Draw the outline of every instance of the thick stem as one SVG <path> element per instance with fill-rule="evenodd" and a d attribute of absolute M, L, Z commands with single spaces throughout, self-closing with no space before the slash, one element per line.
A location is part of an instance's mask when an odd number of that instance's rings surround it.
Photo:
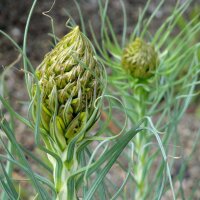
<path fill-rule="evenodd" d="M 59 191 L 58 191 L 56 200 L 69 200 L 67 199 L 74 200 L 78 200 L 76 192 L 75 184 L 75 180 L 69 180 L 70 174 L 71 174 L 70 171 L 69 171 L 64 167 L 63 166 L 62 177 L 62 184 L 63 182 L 62 186 Z"/>
<path fill-rule="evenodd" d="M 78 200 L 78 198 L 76 196 L 75 179 L 71 178 L 70 177 L 73 172 L 77 170 L 77 163 L 75 162 L 68 168 L 65 166 L 64 161 L 60 170 L 60 167 L 56 161 L 52 156 L 48 155 L 48 157 L 53 167 L 53 173 L 54 183 L 57 194 L 56 200 L 69 200 L 67 199 L 74 200 Z"/>
<path fill-rule="evenodd" d="M 147 148 L 144 148 L 147 142 L 147 136 L 144 131 L 139 134 L 138 133 L 134 139 L 135 149 L 135 151 L 137 156 L 137 160 L 135 166 L 134 165 L 134 170 L 135 180 L 137 184 L 137 190 L 136 188 L 135 198 L 136 200 L 140 200 L 144 199 L 145 191 L 147 190 L 148 184 L 148 180 L 146 175 L 145 174 L 145 167 L 147 164 L 148 159 L 147 154 Z M 136 99 L 135 104 L 136 112 L 136 116 L 135 123 L 136 123 L 144 117 L 146 113 L 146 102 L 148 95 L 147 91 L 142 87 L 138 87 L 134 92 L 134 96 Z"/>

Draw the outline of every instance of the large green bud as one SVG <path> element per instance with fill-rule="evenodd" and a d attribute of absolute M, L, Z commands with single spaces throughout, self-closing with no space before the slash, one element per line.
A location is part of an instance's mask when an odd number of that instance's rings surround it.
<path fill-rule="evenodd" d="M 124 49 L 122 57 L 122 66 L 132 77 L 142 79 L 148 78 L 152 76 L 156 68 L 159 63 L 158 58 L 158 56 L 154 48 L 151 44 L 146 43 L 146 42 L 139 38 L 136 38 L 135 41 L 134 41 L 131 43 Z"/>
<path fill-rule="evenodd" d="M 80 31 L 77 25 L 72 31 L 62 38 L 52 51 L 45 55 L 45 58 L 36 70 L 36 75 L 39 81 L 39 86 L 42 98 L 41 106 L 42 104 L 41 113 L 41 128 L 45 129 L 49 134 L 52 140 L 58 145 L 60 150 L 64 151 L 69 141 L 81 131 L 91 116 L 94 111 L 94 101 L 100 96 L 102 92 L 100 80 L 102 80 L 102 68 L 95 58 L 93 49 L 89 41 Z M 36 111 L 38 101 L 35 101 L 34 111 Z M 34 112 L 34 117 L 37 112 Z M 35 84 L 34 91 L 35 91 L 36 86 Z"/>

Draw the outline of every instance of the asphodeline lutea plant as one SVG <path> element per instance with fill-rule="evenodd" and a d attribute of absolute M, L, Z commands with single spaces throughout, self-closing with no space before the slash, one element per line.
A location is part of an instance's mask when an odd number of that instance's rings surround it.
<path fill-rule="evenodd" d="M 192 1 L 188 0 L 183 3 L 177 2 L 169 16 L 162 23 L 158 28 L 151 31 L 149 28 L 158 12 L 164 4 L 165 0 L 161 0 L 148 19 L 145 19 L 145 15 L 152 1 L 149 0 L 141 11 L 138 16 L 138 20 L 133 26 L 133 30 L 128 29 L 128 20 L 126 10 L 123 1 L 119 1 L 122 6 L 122 15 L 124 20 L 122 25 L 123 29 L 121 35 L 117 35 L 108 11 L 109 7 L 109 0 L 104 2 L 100 0 L 100 17 L 102 22 L 101 31 L 101 36 L 102 42 L 99 43 L 91 26 L 91 32 L 99 53 L 99 58 L 109 70 L 107 93 L 114 95 L 123 101 L 128 116 L 127 131 L 141 120 L 146 120 L 143 124 L 143 131 L 138 134 L 131 142 L 130 149 L 134 153 L 131 157 L 124 155 L 132 167 L 132 178 L 127 181 L 125 194 L 129 188 L 130 199 L 142 200 L 149 199 L 160 199 L 166 192 L 170 190 L 172 199 L 176 199 L 174 188 L 167 156 L 169 151 L 173 151 L 172 156 L 176 156 L 179 135 L 177 127 L 189 104 L 192 97 L 195 96 L 195 87 L 198 83 L 197 79 L 199 72 L 198 52 L 199 44 L 193 42 L 196 35 L 200 30 L 200 23 L 193 25 L 192 20 L 188 22 L 184 29 L 179 32 L 174 34 L 179 19 L 188 8 Z M 113 116 L 113 122 L 118 127 L 123 127 L 117 116 Z M 182 190 L 180 186 L 177 191 L 181 197 Z M 185 30 L 189 30 L 189 34 L 185 35 Z M 181 73 L 187 68 L 187 73 Z M 158 157 L 161 152 L 162 158 Z M 170 164 L 173 166 L 174 159 Z M 130 160 L 134 160 L 133 165 Z M 155 136 L 156 142 L 153 137 L 151 136 Z"/>
<path fill-rule="evenodd" d="M 149 81 L 152 76 L 154 76 L 155 71 L 159 64 L 159 59 L 158 54 L 153 46 L 140 38 L 136 38 L 136 39 L 125 47 L 122 54 L 121 62 L 121 66 L 129 75 L 133 77 L 135 84 L 134 82 L 133 94 L 135 98 L 134 105 L 136 116 L 134 123 L 144 118 L 146 114 L 146 110 L 147 108 L 146 103 L 148 99 L 148 95 L 150 91 L 148 88 Z M 143 199 L 148 185 L 147 176 L 143 176 L 144 172 L 144 168 L 143 166 L 147 165 L 148 161 L 148 148 L 143 148 L 148 141 L 148 135 L 143 133 L 138 134 L 134 139 L 135 151 L 137 155 L 137 160 L 133 170 L 135 175 L 135 180 L 137 184 L 137 188 L 135 196 L 135 200 Z"/>
<path fill-rule="evenodd" d="M 76 199 L 76 194 L 69 194 L 70 192 L 67 187 L 67 179 L 71 172 L 75 172 L 78 168 L 79 161 L 77 160 L 76 149 L 79 143 L 84 139 L 85 135 L 98 118 L 99 114 L 99 110 L 95 106 L 95 102 L 102 93 L 103 92 L 102 81 L 103 72 L 102 67 L 96 60 L 94 51 L 90 42 L 82 32 L 80 31 L 78 26 L 75 26 L 67 35 L 63 37 L 51 51 L 45 55 L 44 59 L 36 70 L 36 76 L 38 80 L 34 85 L 32 89 L 33 100 L 32 112 L 34 121 L 36 124 L 39 108 L 41 121 L 39 126 L 42 133 L 41 135 L 46 146 L 49 151 L 61 158 L 63 164 L 62 168 L 62 172 L 58 173 L 58 164 L 56 159 L 52 155 L 48 154 L 48 157 L 54 168 L 54 181 L 59 200 L 68 199 Z M 37 93 L 40 93 L 39 98 L 37 97 Z"/>

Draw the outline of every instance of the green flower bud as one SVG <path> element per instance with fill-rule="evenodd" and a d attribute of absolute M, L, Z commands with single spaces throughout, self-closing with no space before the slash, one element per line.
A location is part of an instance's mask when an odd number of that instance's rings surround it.
<path fill-rule="evenodd" d="M 62 38 L 52 51 L 47 54 L 42 62 L 36 70 L 36 75 L 39 81 L 39 85 L 42 96 L 41 127 L 47 131 L 49 135 L 62 151 L 66 148 L 66 146 L 71 139 L 82 130 L 94 111 L 94 101 L 100 96 L 102 92 L 100 81 L 102 77 L 103 70 L 95 58 L 93 49 L 89 41 L 80 31 L 77 25 L 72 31 Z M 36 110 L 37 105 L 37 101 L 35 100 L 34 110 Z M 33 96 L 35 93 L 36 84 L 33 88 Z M 37 112 L 33 111 L 34 115 Z"/>
<path fill-rule="evenodd" d="M 132 77 L 142 79 L 148 78 L 152 76 L 156 68 L 159 63 L 158 58 L 158 56 L 154 48 L 151 44 L 146 43 L 146 42 L 139 38 L 136 38 L 135 41 L 130 44 L 124 49 L 122 57 L 122 62 L 121 60 L 122 66 Z"/>

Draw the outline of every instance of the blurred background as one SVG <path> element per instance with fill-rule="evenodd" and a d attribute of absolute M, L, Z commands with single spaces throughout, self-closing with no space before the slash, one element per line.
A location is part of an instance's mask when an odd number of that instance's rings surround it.
<path fill-rule="evenodd" d="M 41 62 L 44 56 L 52 47 L 52 37 L 48 34 L 52 32 L 50 18 L 46 17 L 42 13 L 49 10 L 52 6 L 53 0 L 50 1 L 40 0 L 37 4 L 32 16 L 28 35 L 27 54 L 35 68 Z M 19 0 L 15 1 L 11 0 L 0 0 L 0 29 L 8 33 L 22 48 L 23 42 L 23 34 L 28 14 L 32 4 L 32 0 Z M 24 72 L 20 69 L 24 68 L 21 61 L 14 65 L 14 67 L 6 78 L 6 84 L 5 86 L 10 100 L 15 109 L 23 115 L 26 116 L 28 107 L 27 101 L 28 97 L 24 82 Z M 198 130 L 200 122 L 200 106 L 199 99 L 192 103 L 186 114 L 182 120 L 179 126 L 182 144 L 184 145 L 184 149 L 180 149 L 181 155 L 189 155 L 193 146 L 197 136 L 194 133 Z M 58 37 L 61 37 L 66 34 L 69 30 L 66 25 L 68 18 L 66 13 L 69 12 L 79 26 L 80 25 L 80 21 L 77 9 L 73 0 L 57 0 L 52 10 L 48 14 L 54 19 L 55 32 Z M 184 192 L 190 194 L 194 185 L 199 186 L 199 189 L 195 193 L 194 199 L 200 199 L 200 145 L 198 144 L 193 156 L 186 167 L 186 171 L 183 183 Z M 81 8 L 86 26 L 86 30 L 90 38 L 89 23 L 90 20 L 99 41 L 101 40 L 99 33 L 100 27 L 98 0 L 77 0 Z M 2 35 L 0 35 L 0 73 L 15 60 L 16 60 L 19 54 L 10 42 Z M 145 0 L 124 0 L 128 18 L 128 33 L 131 33 L 138 18 L 139 10 L 143 8 L 146 2 Z M 123 27 L 123 16 L 120 1 L 116 0 L 110 0 L 108 11 L 109 15 L 114 26 L 115 32 L 119 35 L 121 35 Z M 34 144 L 34 140 L 32 132 L 26 128 L 23 124 L 16 122 L 16 136 L 21 143 L 30 150 L 35 151 Z M 167 0 L 164 6 L 158 12 L 150 28 L 153 33 L 166 18 L 175 6 L 176 0 Z M 187 12 L 184 17 L 187 21 L 191 12 L 198 8 L 200 12 L 200 0 L 195 0 Z M 147 19 L 155 9 L 160 0 L 153 0 L 147 11 L 146 15 Z M 177 158 L 172 176 L 177 173 L 180 168 L 181 162 Z M 19 179 L 24 175 L 17 171 L 16 170 L 14 176 Z M 171 197 L 166 195 L 163 200 L 171 199 Z M 33 164 L 33 169 L 37 171 L 37 166 Z M 177 26 L 177 30 L 181 28 Z M 30 188 L 27 189 L 31 192 Z"/>

